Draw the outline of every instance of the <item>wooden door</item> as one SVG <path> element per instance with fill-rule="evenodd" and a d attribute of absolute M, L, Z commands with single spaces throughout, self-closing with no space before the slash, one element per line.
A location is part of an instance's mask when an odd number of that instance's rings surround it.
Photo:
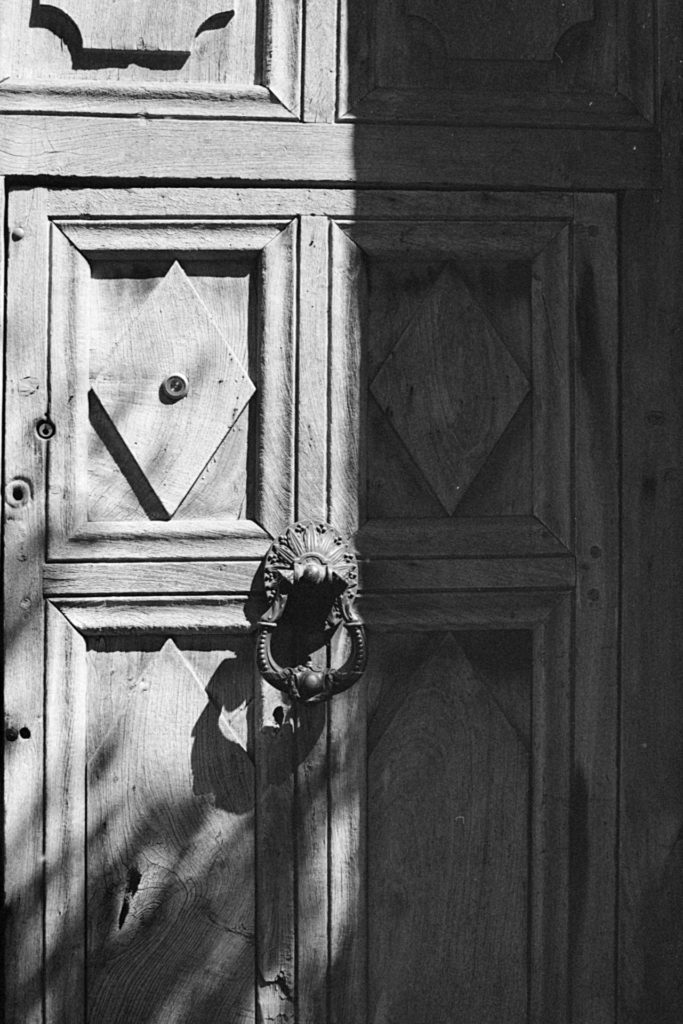
<path fill-rule="evenodd" d="M 241 3 L 231 12 L 179 0 L 161 18 L 154 4 L 12 3 L 0 33 L 8 75 L 0 84 L 0 174 L 6 175 L 5 476 L 5 753 L 6 1019 L 16 1024 L 523 1024 L 675 1024 L 681 1010 L 675 967 L 680 949 L 678 730 L 683 714 L 675 673 L 674 621 L 679 610 L 675 385 L 682 371 L 672 342 L 677 234 L 675 15 L 664 3 L 653 29 L 650 0 L 465 5 L 303 2 Z M 356 548 L 370 660 L 361 683 L 327 703 L 303 707 L 262 681 L 254 667 L 254 626 L 265 609 L 263 556 L 293 522 L 332 523 Z M 343 630 L 314 655 L 335 664 L 344 658 Z"/>

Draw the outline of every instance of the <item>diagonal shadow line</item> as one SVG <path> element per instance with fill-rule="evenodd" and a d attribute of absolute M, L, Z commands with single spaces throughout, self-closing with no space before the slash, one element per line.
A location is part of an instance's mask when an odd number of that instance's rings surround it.
<path fill-rule="evenodd" d="M 167 512 L 141 469 L 135 460 L 93 389 L 88 391 L 89 419 L 93 428 L 109 452 L 117 467 L 124 477 L 148 518 L 155 521 L 168 521 L 171 517 Z"/>

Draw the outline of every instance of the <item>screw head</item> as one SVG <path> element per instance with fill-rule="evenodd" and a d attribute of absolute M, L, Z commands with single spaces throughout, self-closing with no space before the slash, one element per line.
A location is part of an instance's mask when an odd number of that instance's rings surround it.
<path fill-rule="evenodd" d="M 186 397 L 189 391 L 189 382 L 187 377 L 181 373 L 172 373 L 164 379 L 161 386 L 162 394 L 169 400 L 176 401 Z"/>
<path fill-rule="evenodd" d="M 18 241 L 24 238 L 25 234 L 24 229 L 20 227 L 16 227 L 11 231 L 11 236 L 14 241 Z"/>

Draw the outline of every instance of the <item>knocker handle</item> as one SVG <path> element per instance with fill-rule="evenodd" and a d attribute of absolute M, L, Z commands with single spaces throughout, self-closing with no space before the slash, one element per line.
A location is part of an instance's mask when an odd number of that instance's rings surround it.
<path fill-rule="evenodd" d="M 299 702 L 316 703 L 330 699 L 334 695 L 347 689 L 360 679 L 367 664 L 367 646 L 363 623 L 353 606 L 358 580 L 358 571 L 355 557 L 342 537 L 329 524 L 297 523 L 292 526 L 270 548 L 265 561 L 264 576 L 266 592 L 270 602 L 269 608 L 258 622 L 256 644 L 256 664 L 259 672 L 266 681 Z M 327 621 L 329 625 L 341 624 L 350 637 L 351 651 L 345 663 L 339 668 L 316 669 L 309 664 L 283 668 L 274 660 L 271 649 L 272 636 L 281 620 L 290 597 L 295 590 L 323 593 L 328 598 Z"/>

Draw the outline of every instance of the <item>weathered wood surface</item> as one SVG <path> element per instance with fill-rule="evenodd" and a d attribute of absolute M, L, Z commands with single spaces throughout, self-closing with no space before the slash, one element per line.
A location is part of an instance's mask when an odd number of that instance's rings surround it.
<path fill-rule="evenodd" d="M 571 327 L 569 297 L 570 291 L 571 244 L 570 227 L 565 227 L 552 238 L 535 259 L 531 271 L 531 375 L 533 380 L 532 403 L 532 439 L 534 464 L 533 485 L 533 510 L 540 520 L 565 544 L 570 545 L 571 501 L 571 390 L 566 384 L 571 378 Z"/>
<path fill-rule="evenodd" d="M 281 1024 L 295 1024 L 296 970 L 296 828 L 293 810 L 295 805 L 295 766 L 296 738 L 293 710 L 285 696 L 261 680 L 255 682 L 255 734 L 254 749 L 256 776 L 256 911 L 257 917 L 256 980 L 257 1006 L 264 1022 L 280 1020 Z"/>
<path fill-rule="evenodd" d="M 660 180 L 660 154 L 657 134 L 649 131 L 594 131 L 538 129 L 531 134 L 521 129 L 443 128 L 274 123 L 262 126 L 229 121 L 210 122 L 139 118 L 35 117 L 20 114 L 0 116 L 0 175 L 55 174 L 83 179 L 90 177 L 120 178 L 123 167 L 130 178 L 225 178 L 266 182 L 349 183 L 395 186 L 442 187 L 473 184 L 480 188 L 564 188 L 613 189 L 657 187 Z"/>
<path fill-rule="evenodd" d="M 159 636 L 94 640 L 87 658 L 84 641 L 55 608 L 50 610 L 47 745 L 51 766 L 46 793 L 48 821 L 47 866 L 48 1020 L 85 1021 L 85 962 L 91 1017 L 132 1021 L 156 1019 L 187 1020 L 190 1013 L 200 1019 L 253 1020 L 254 986 L 254 750 L 251 721 L 252 686 L 251 643 L 206 636 L 181 641 L 182 651 Z M 88 910 L 87 941 L 83 946 L 86 881 Z M 138 973 L 130 965 L 141 960 L 154 965 Z"/>
<path fill-rule="evenodd" d="M 328 317 L 327 313 L 329 262 L 329 220 L 325 217 L 301 217 L 301 233 L 299 279 L 298 387 L 296 416 L 298 444 L 297 519 L 301 521 L 327 521 L 328 461 Z"/>
<path fill-rule="evenodd" d="M 148 0 L 128 0 L 100 11 L 86 0 L 56 0 L 50 6 L 70 18 L 80 35 L 84 50 L 189 53 L 195 36 L 202 24 L 221 12 L 216 0 L 181 0 L 170 5 L 161 18 L 157 7 Z M 39 2 L 39 14 L 46 5 Z"/>
<path fill-rule="evenodd" d="M 577 559 L 575 684 L 573 721 L 574 753 L 571 811 L 572 861 L 570 879 L 573 1020 L 610 1020 L 615 1014 L 614 982 L 616 967 L 615 920 L 617 813 L 618 646 L 616 609 L 619 603 L 619 477 L 617 279 L 616 203 L 614 197 L 577 196 L 573 279 L 577 372 L 575 380 L 575 461 L 577 468 L 575 499 L 575 550 Z"/>
<path fill-rule="evenodd" d="M 568 595 L 557 602 L 534 635 L 533 665 L 534 669 L 531 730 L 532 771 L 530 793 L 530 890 L 529 997 L 530 1019 L 535 1022 L 550 1020 L 565 1024 L 571 1021 L 569 995 L 572 973 L 566 966 L 572 949 L 570 927 L 570 846 L 573 838 L 570 831 L 570 804 L 572 788 L 571 711 L 573 656 L 576 640 L 572 633 L 572 597 Z"/>
<path fill-rule="evenodd" d="M 397 339 L 390 337 L 391 349 L 370 382 L 370 391 L 446 512 L 451 516 L 527 394 L 530 383 L 460 275 L 449 265 L 440 272 Z"/>
<path fill-rule="evenodd" d="M 436 2 L 402 5 L 345 0 L 341 7 L 340 99 L 343 116 L 369 120 L 403 120 L 503 124 L 609 124 L 616 128 L 652 119 L 655 76 L 651 22 L 654 15 L 651 0 L 618 0 L 606 18 L 602 7 L 592 3 L 533 3 L 498 5 L 480 4 L 472 10 Z"/>
<path fill-rule="evenodd" d="M 337 695 L 329 708 L 329 825 L 330 829 L 329 918 L 330 968 L 329 981 L 329 1024 L 345 1024 L 349 1021 L 365 1021 L 367 1017 L 367 828 L 366 746 L 367 732 L 367 678 L 345 693 Z M 339 664 L 345 654 L 333 645 L 332 654 L 333 664 Z"/>
<path fill-rule="evenodd" d="M 660 195 L 628 194 L 623 200 L 620 245 L 622 259 L 620 285 L 623 306 L 622 443 L 625 456 L 621 491 L 623 514 L 621 629 L 621 719 L 619 963 L 618 993 L 620 1020 L 627 1024 L 674 1024 L 683 1017 L 683 829 L 682 742 L 683 700 L 680 629 L 683 612 L 681 517 L 683 498 L 680 455 L 683 445 L 683 420 L 680 397 L 683 374 L 680 334 L 683 239 L 681 233 L 681 64 L 683 45 L 679 5 L 674 1 L 660 6 L 664 188 Z"/>
<path fill-rule="evenodd" d="M 361 554 L 371 558 L 397 558 L 409 551 L 414 557 L 434 558 L 438 556 L 460 558 L 472 557 L 473 553 L 482 558 L 528 557 L 567 554 L 567 549 L 543 523 L 531 516 L 487 516 L 482 518 L 396 519 L 377 519 L 366 522 L 356 536 L 356 547 Z"/>
<path fill-rule="evenodd" d="M 133 187 L 124 190 L 114 187 L 94 187 L 85 184 L 80 189 L 46 191 L 50 214 L 60 220 L 60 229 L 69 235 L 79 228 L 84 232 L 82 244 L 86 251 L 104 231 L 131 231 L 124 218 L 135 217 L 158 226 L 145 240 L 145 246 L 164 247 L 162 232 L 176 227 L 173 245 L 188 246 L 182 239 L 205 236 L 207 241 L 226 230 L 225 218 L 250 217 L 252 222 L 242 225 L 231 223 L 231 233 L 238 229 L 263 232 L 265 226 L 254 224 L 254 218 L 278 218 L 286 223 L 296 214 L 352 218 L 358 213 L 361 199 L 363 214 L 376 219 L 452 219 L 481 221 L 483 228 L 489 220 L 570 220 L 573 212 L 573 195 L 555 192 L 465 191 L 429 192 L 382 189 L 373 190 L 360 196 L 354 191 L 320 187 L 252 187 L 236 185 L 232 187 Z M 95 218 L 105 218 L 116 223 L 102 226 Z M 187 236 L 179 230 L 177 220 L 181 220 Z"/>
<path fill-rule="evenodd" d="M 129 457 L 142 474 L 139 484 L 148 488 L 149 518 L 171 518 L 219 446 L 233 430 L 255 392 L 255 386 L 227 334 L 219 328 L 177 260 L 150 295 L 122 324 L 109 352 L 91 383 L 91 421 L 96 414 L 101 423 L 99 431 L 119 438 L 126 450 L 119 458 Z M 246 491 L 246 464 L 242 474 L 233 474 L 232 487 Z M 246 453 L 233 452 L 233 466 L 246 463 Z M 176 400 L 173 385 L 182 392 Z"/>
<path fill-rule="evenodd" d="M 176 595 L 166 598 L 129 597 L 103 598 L 67 598 L 53 602 L 75 629 L 87 635 L 99 635 L 151 633 L 165 632 L 169 634 L 207 632 L 236 634 L 251 632 L 254 624 L 253 615 L 247 616 L 244 598 L 208 597 L 186 597 Z"/>
<path fill-rule="evenodd" d="M 52 385 L 57 431 L 52 447 L 52 476 L 59 499 L 50 503 L 50 557 L 167 557 L 174 546 L 179 557 L 263 554 L 268 546 L 261 541 L 291 520 L 293 512 L 293 345 L 282 343 L 294 333 L 295 224 L 290 220 L 169 220 L 166 199 L 149 195 L 148 214 L 160 214 L 154 219 L 83 220 L 77 203 L 70 206 L 71 218 L 60 220 L 52 235 L 51 330 L 54 355 Z M 214 410 L 200 386 L 207 373 L 206 344 L 193 371 L 182 369 L 191 355 L 182 338 L 196 336 L 201 322 L 238 373 L 218 373 L 212 387 Z M 187 398 L 173 405 L 162 403 L 159 382 L 165 377 L 164 358 L 196 384 L 192 412 L 192 381 Z M 251 411 L 233 406 L 223 412 L 222 381 L 245 396 L 252 387 L 246 376 L 257 385 Z M 217 449 L 207 458 L 210 431 L 222 435 Z M 48 260 L 48 248 L 34 244 L 35 259 Z M 179 276 L 180 288 L 169 291 L 168 275 Z M 122 333 L 123 310 L 128 310 L 129 330 Z M 176 351 L 167 349 L 172 331 L 176 331 Z M 187 426 L 191 421 L 198 435 L 192 444 Z M 183 270 L 173 268 L 174 255 L 182 259 Z M 196 413 L 209 417 L 202 428 Z"/>
<path fill-rule="evenodd" d="M 198 6 L 187 0 L 167 6 L 162 13 L 153 5 L 127 0 L 127 4 L 109 4 L 104 12 L 80 0 L 65 0 L 63 6 L 71 21 L 52 5 L 34 3 L 30 0 L 10 0 L 4 6 L 0 40 L 5 89 L 0 88 L 0 109 L 56 112 L 121 114 L 135 116 L 143 111 L 153 116 L 291 118 L 299 114 L 302 4 L 299 0 L 286 0 L 265 4 L 263 12 L 255 0 L 245 0 L 228 11 L 206 0 Z M 213 5 L 217 18 L 202 17 Z"/>
<path fill-rule="evenodd" d="M 45 194 L 41 190 L 12 196 L 8 208 L 9 228 L 5 432 L 4 555 L 5 590 L 4 607 L 4 774 L 5 1002 L 6 1020 L 31 1024 L 42 1022 L 41 966 L 43 962 L 43 765 L 44 719 L 43 674 L 44 624 L 40 554 L 45 546 L 46 442 L 38 437 L 35 426 L 48 410 L 48 372 L 45 324 L 48 298 L 48 269 L 45 263 L 36 267 L 28 240 L 36 236 L 46 241 Z"/>
<path fill-rule="evenodd" d="M 498 1023 L 502 1005 L 511 1019 L 521 1020 L 527 1005 L 527 952 L 530 731 L 529 643 L 524 634 L 497 644 L 491 632 L 481 637 L 470 657 L 483 656 L 492 678 L 477 670 L 466 655 L 467 633 L 458 641 L 451 635 L 416 636 L 408 632 L 379 639 L 375 667 L 366 680 L 373 709 L 368 736 L 368 838 L 369 1010 L 371 1020 L 452 1020 L 454 990 L 460 1019 Z"/>
<path fill-rule="evenodd" d="M 83 941 L 87 878 L 86 865 L 89 856 L 87 803 L 85 784 L 87 768 L 88 702 L 88 672 L 85 640 L 53 606 L 48 606 L 46 627 L 48 639 L 45 676 L 46 714 L 45 835 L 45 945 L 46 969 L 44 982 L 47 1020 L 68 1020 L 78 1024 L 85 1024 L 85 1009 L 87 952 Z"/>
<path fill-rule="evenodd" d="M 302 117 L 303 121 L 329 123 L 334 122 L 336 113 L 337 53 L 337 10 L 325 0 L 308 0 L 305 6 L 306 16 L 303 78 L 304 88 Z"/>
<path fill-rule="evenodd" d="M 405 559 L 371 562 L 360 565 L 360 588 L 365 594 L 416 590 L 425 591 L 501 590 L 510 589 L 560 590 L 572 588 L 575 580 L 574 557 L 565 555 L 559 557 L 464 559 Z M 253 561 L 221 562 L 188 561 L 175 563 L 141 562 L 133 566 L 128 562 L 107 564 L 106 573 L 102 571 L 102 563 L 48 563 L 44 570 L 44 592 L 48 596 L 139 594 L 250 593 L 255 587 L 260 594 L 263 590 L 258 584 L 258 573 L 261 563 Z"/>

